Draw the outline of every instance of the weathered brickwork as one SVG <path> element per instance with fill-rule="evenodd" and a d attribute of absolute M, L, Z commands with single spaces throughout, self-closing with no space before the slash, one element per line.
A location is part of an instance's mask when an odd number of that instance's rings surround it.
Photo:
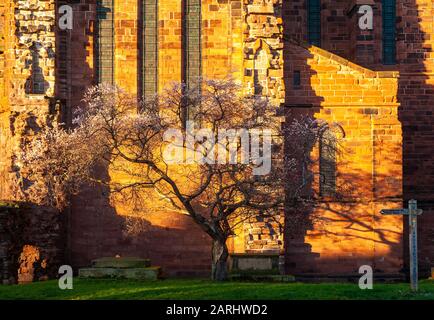
<path fill-rule="evenodd" d="M 0 103 L 0 143 L 2 154 L 0 165 L 0 198 L 11 200 L 22 200 L 21 189 L 24 185 L 21 174 L 25 169 L 17 160 L 23 145 L 37 131 L 55 118 L 54 110 L 55 82 L 55 53 L 56 49 L 55 18 L 55 1 L 19 1 L 3 1 L 0 6 L 2 47 L 1 59 L 3 63 L 2 72 L 3 81 Z M 16 281 L 26 282 L 55 276 L 60 260 L 60 216 L 56 211 L 26 206 L 15 209 L 6 207 L 0 211 L 2 230 L 1 243 L 2 249 L 2 271 L 1 280 L 11 283 Z"/>
<path fill-rule="evenodd" d="M 404 155 L 403 159 L 404 177 L 404 197 L 407 201 L 412 198 L 418 199 L 426 211 L 419 223 L 421 242 L 420 246 L 421 256 L 421 266 L 427 274 L 434 261 L 434 218 L 432 214 L 434 207 L 433 199 L 434 189 L 434 173 L 432 165 L 433 160 L 432 149 L 432 133 L 434 126 L 433 114 L 434 110 L 434 55 L 433 51 L 434 43 L 434 27 L 432 19 L 434 12 L 433 2 L 428 0 L 417 1 L 411 0 L 397 6 L 397 15 L 406 17 L 398 22 L 397 58 L 400 75 L 398 99 L 401 104 L 399 115 L 403 128 L 403 145 Z"/>
<path fill-rule="evenodd" d="M 32 206 L 26 204 L 16 203 L 1 203 L 0 212 L 0 284 L 26 283 L 56 277 L 58 272 L 58 268 L 63 259 L 61 233 L 61 216 L 56 210 Z"/>
<path fill-rule="evenodd" d="M 246 23 L 244 49 L 244 81 L 246 88 L 248 94 L 256 94 L 270 97 L 274 99 L 278 102 L 283 102 L 284 97 L 283 76 L 283 40 L 282 25 L 283 21 L 281 15 L 282 1 L 271 1 L 252 0 L 246 2 L 244 8 Z"/>
<path fill-rule="evenodd" d="M 203 77 L 208 78 L 225 78 L 229 73 L 236 79 L 242 79 L 243 47 L 243 35 L 242 31 L 243 25 L 243 21 L 242 0 L 227 1 L 213 0 L 202 1 L 202 30 L 203 34 L 202 39 L 202 67 Z"/>
<path fill-rule="evenodd" d="M 397 0 L 397 65 L 383 65 L 382 20 L 382 0 L 321 0 L 321 48 L 307 45 L 307 0 L 204 0 L 200 2 L 200 46 L 186 46 L 186 3 L 199 4 L 195 1 L 159 0 L 155 11 L 143 13 L 143 9 L 153 5 L 153 0 L 114 0 L 113 5 L 113 73 L 115 83 L 133 93 L 143 94 L 144 90 L 161 91 L 172 82 L 186 80 L 186 55 L 200 55 L 201 59 L 193 61 L 195 70 L 190 74 L 207 78 L 221 78 L 229 75 L 243 83 L 245 92 L 267 96 L 288 111 L 288 119 L 303 114 L 336 123 L 341 139 L 341 151 L 337 159 L 336 185 L 340 193 L 340 199 L 322 199 L 321 204 L 310 213 L 314 220 L 293 234 L 282 235 L 278 221 L 251 221 L 241 226 L 237 237 L 228 241 L 233 252 L 285 252 L 287 271 L 293 273 L 356 273 L 360 264 L 372 264 L 379 273 L 399 273 L 404 266 L 406 245 L 403 239 L 404 219 L 380 216 L 379 209 L 403 206 L 403 200 L 417 198 L 427 212 L 421 217 L 420 230 L 422 265 L 426 269 L 433 264 L 434 240 L 433 200 L 434 182 L 432 139 L 434 97 L 432 0 Z M 70 121 L 72 108 L 79 103 L 86 88 L 98 82 L 98 20 L 96 0 L 73 1 L 74 25 L 71 31 L 54 31 L 55 0 L 7 0 L 0 3 L 0 60 L 0 125 L 0 149 L 3 155 L 0 161 L 0 195 L 6 199 L 19 199 L 20 173 L 14 155 L 20 151 L 21 143 L 32 136 L 34 130 L 52 120 L 50 109 L 56 99 L 61 100 L 66 121 Z M 103 189 L 88 189 L 74 200 L 68 214 L 67 260 L 76 267 L 88 265 L 90 260 L 101 256 L 132 255 L 145 257 L 162 266 L 167 273 L 188 275 L 208 272 L 210 241 L 187 216 L 170 211 L 150 195 L 152 206 L 145 218 L 136 217 L 128 206 L 120 203 Z M 374 29 L 362 31 L 358 28 L 358 8 L 365 3 L 374 6 Z M 133 237 L 123 234 L 124 223 L 142 224 L 145 231 Z M 155 19 L 154 24 L 146 24 L 151 33 L 143 34 L 145 19 Z M 320 190 L 320 181 L 317 177 L 310 188 Z M 109 169 L 101 175 L 114 177 Z M 286 216 L 292 216 L 291 208 L 286 208 Z M 311 152 L 318 158 L 317 148 Z M 193 32 L 190 39 L 198 39 Z"/>
<path fill-rule="evenodd" d="M 290 117 L 306 114 L 339 126 L 339 153 L 337 163 L 336 191 L 341 201 L 326 199 L 310 213 L 312 221 L 299 228 L 298 233 L 288 234 L 285 242 L 287 271 L 293 273 L 313 273 L 326 274 L 337 272 L 355 273 L 361 264 L 371 264 L 379 271 L 391 273 L 399 271 L 402 267 L 402 218 L 382 218 L 379 213 L 379 208 L 400 206 L 402 197 L 401 136 L 401 127 L 398 117 L 397 91 L 398 87 L 398 73 L 390 72 L 377 72 L 363 68 L 345 59 L 318 48 L 306 48 L 289 43 L 285 49 L 285 58 L 286 104 L 290 112 Z M 296 71 L 302 74 L 299 86 L 293 86 L 293 76 Z M 320 177 L 317 173 L 312 189 L 319 191 Z M 289 207 L 286 215 L 288 219 L 294 214 Z M 312 168 L 313 172 L 319 173 L 319 168 Z M 318 150 L 314 150 L 314 156 L 318 157 Z"/>
<path fill-rule="evenodd" d="M 55 92 L 55 20 L 54 1 L 9 1 L 4 4 L 3 10 L 4 18 L 3 32 L 5 49 L 4 54 L 4 94 L 0 108 L 2 120 L 1 144 L 6 147 L 2 162 L 2 197 L 8 199 L 20 199 L 20 168 L 16 161 L 16 154 L 20 152 L 22 144 L 40 127 L 46 125 L 52 118 L 50 111 Z"/>
<path fill-rule="evenodd" d="M 166 1 L 160 1 L 159 6 L 159 68 L 158 72 L 159 80 L 159 90 L 169 85 L 174 81 L 181 81 L 182 59 L 182 43 L 181 39 L 182 31 L 182 2 L 175 0 L 170 0 Z"/>

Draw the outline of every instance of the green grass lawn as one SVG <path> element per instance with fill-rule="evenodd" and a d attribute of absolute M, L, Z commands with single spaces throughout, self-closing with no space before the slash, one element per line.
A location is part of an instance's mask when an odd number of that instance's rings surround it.
<path fill-rule="evenodd" d="M 374 290 L 360 290 L 356 284 L 340 283 L 309 284 L 297 283 L 269 283 L 235 282 L 215 283 L 204 280 L 163 280 L 155 282 L 128 281 L 116 280 L 87 280 L 75 279 L 73 290 L 62 291 L 58 287 L 57 281 L 40 282 L 27 285 L 0 286 L 0 299 L 12 300 L 17 299 L 78 299 L 82 300 L 105 299 L 123 299 L 127 300 L 144 299 L 214 299 L 218 300 L 257 299 L 269 300 L 292 299 L 394 299 L 425 299 L 434 300 L 434 281 L 421 281 L 419 294 L 410 293 L 409 284 L 374 284 Z"/>

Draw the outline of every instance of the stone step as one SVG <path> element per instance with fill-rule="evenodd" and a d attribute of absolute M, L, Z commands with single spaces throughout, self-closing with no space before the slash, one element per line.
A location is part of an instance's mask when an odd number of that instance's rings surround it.
<path fill-rule="evenodd" d="M 87 279 L 100 279 L 104 278 L 121 279 L 149 280 L 158 280 L 161 276 L 161 267 L 134 268 L 105 268 L 100 267 L 96 268 L 84 268 L 79 270 L 79 277 Z"/>
<path fill-rule="evenodd" d="M 107 257 L 98 259 L 92 261 L 92 268 L 146 268 L 151 266 L 151 262 L 149 259 L 145 259 L 133 257 L 123 257 L 119 258 L 113 257 Z"/>

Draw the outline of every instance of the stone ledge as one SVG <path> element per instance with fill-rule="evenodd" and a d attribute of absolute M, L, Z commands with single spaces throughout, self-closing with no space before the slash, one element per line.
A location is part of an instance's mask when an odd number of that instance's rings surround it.
<path fill-rule="evenodd" d="M 87 279 L 101 279 L 105 278 L 124 279 L 147 280 L 152 280 L 154 281 L 160 279 L 161 275 L 161 267 L 149 267 L 147 268 L 84 268 L 79 270 L 79 277 Z"/>
<path fill-rule="evenodd" d="M 151 262 L 149 259 L 145 259 L 133 257 L 118 258 L 112 257 L 107 257 L 98 259 L 92 261 L 92 268 L 122 268 L 120 269 L 128 268 L 146 268 L 151 266 Z"/>
<path fill-rule="evenodd" d="M 241 280 L 255 281 L 274 282 L 295 282 L 295 277 L 291 275 L 269 275 L 263 274 L 265 275 L 247 274 L 230 274 L 229 279 L 234 281 Z"/>

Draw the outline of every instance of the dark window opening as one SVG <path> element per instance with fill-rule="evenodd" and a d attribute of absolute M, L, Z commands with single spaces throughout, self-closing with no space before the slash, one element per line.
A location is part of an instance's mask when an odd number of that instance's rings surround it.
<path fill-rule="evenodd" d="M 300 87 L 301 85 L 301 72 L 299 71 L 294 71 L 293 76 L 293 86 L 296 87 Z"/>
<path fill-rule="evenodd" d="M 382 0 L 382 10 L 383 32 L 383 64 L 388 65 L 392 65 L 396 63 L 396 0 Z"/>
<path fill-rule="evenodd" d="M 182 38 L 182 80 L 185 84 L 185 89 L 189 91 L 194 90 L 198 90 L 200 94 L 200 83 L 202 75 L 202 49 L 201 38 L 202 34 L 201 25 L 201 0 L 183 0 L 183 10 L 182 19 L 183 23 Z M 194 118 L 194 110 L 189 106 L 189 102 L 185 101 L 185 109 L 183 117 L 185 122 L 189 119 Z"/>
<path fill-rule="evenodd" d="M 96 76 L 98 83 L 106 83 L 115 85 L 114 74 L 114 0 L 97 0 L 97 6 L 95 44 L 95 54 Z"/>
<path fill-rule="evenodd" d="M 308 0 L 308 42 L 313 45 L 320 47 L 321 45 L 321 0 Z"/>
<path fill-rule="evenodd" d="M 335 196 L 336 192 L 337 165 L 336 146 L 337 148 L 336 140 L 334 135 L 329 129 L 323 135 L 320 140 L 320 164 L 320 196 L 326 197 L 330 197 Z"/>
<path fill-rule="evenodd" d="M 158 0 L 141 0 L 141 8 L 139 21 L 141 21 L 140 36 L 141 41 L 139 44 L 141 54 L 140 69 L 141 69 L 139 73 L 141 77 L 139 82 L 141 86 L 140 91 L 145 98 L 152 96 L 158 92 Z"/>

